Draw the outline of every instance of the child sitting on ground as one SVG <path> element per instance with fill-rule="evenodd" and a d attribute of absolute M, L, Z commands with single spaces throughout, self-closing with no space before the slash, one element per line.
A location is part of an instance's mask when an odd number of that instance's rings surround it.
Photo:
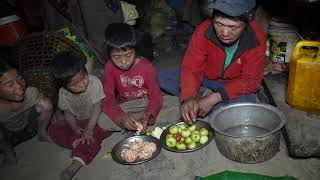
<path fill-rule="evenodd" d="M 2 153 L 2 159 L 0 159 L 0 166 L 7 166 L 16 164 L 17 161 L 14 146 L 15 146 L 33 137 L 38 133 L 38 139 L 41 141 L 49 141 L 47 133 L 47 128 L 52 116 L 52 106 L 51 101 L 47 98 L 42 96 L 38 89 L 34 87 L 26 86 L 24 79 L 14 67 L 10 65 L 4 60 L 0 58 L 0 153 Z"/>
<path fill-rule="evenodd" d="M 104 70 L 104 91 L 106 96 L 104 100 L 104 111 L 109 118 L 115 123 L 122 128 L 133 131 L 138 129 L 144 132 L 147 128 L 148 125 L 153 125 L 162 106 L 163 100 L 156 76 L 156 71 L 152 64 L 148 60 L 143 57 L 139 56 L 136 50 L 137 45 L 135 32 L 132 26 L 122 23 L 113 23 L 108 26 L 105 32 L 107 54 L 110 59 L 106 62 Z"/>
<path fill-rule="evenodd" d="M 49 127 L 49 134 L 53 142 L 61 146 L 72 150 L 72 162 L 60 175 L 60 180 L 70 180 L 78 171 L 81 167 L 90 163 L 101 149 L 101 144 L 104 139 L 111 135 L 111 133 L 102 129 L 97 123 L 99 117 L 102 111 L 102 101 L 105 96 L 101 82 L 96 76 L 88 75 L 85 66 L 85 60 L 78 53 L 70 51 L 72 52 L 64 52 L 55 56 L 50 65 L 49 68 L 51 72 L 61 87 L 59 93 L 58 108 L 64 112 L 64 120 L 58 121 Z"/>

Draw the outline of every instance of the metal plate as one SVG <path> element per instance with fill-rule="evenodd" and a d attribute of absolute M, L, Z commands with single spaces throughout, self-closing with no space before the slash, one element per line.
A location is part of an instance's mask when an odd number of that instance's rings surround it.
<path fill-rule="evenodd" d="M 162 146 L 157 138 L 149 136 L 145 136 L 141 135 L 139 136 L 134 136 L 126 138 L 119 142 L 113 147 L 112 152 L 112 156 L 113 160 L 121 164 L 127 165 L 131 165 L 140 164 L 149 161 L 155 157 L 160 153 Z M 121 156 L 121 152 L 123 148 L 124 145 L 134 141 L 136 140 L 141 140 L 144 142 L 151 142 L 155 143 L 157 148 L 156 150 L 150 158 L 146 159 L 137 159 L 136 161 L 132 162 L 128 162 L 122 159 Z"/>
<path fill-rule="evenodd" d="M 179 150 L 178 150 L 175 148 L 171 148 L 166 146 L 165 139 L 166 141 L 166 135 L 169 134 L 169 128 L 174 125 L 179 125 L 184 123 L 185 122 L 180 122 L 173 124 L 166 128 L 162 134 L 161 133 L 160 141 L 162 146 L 166 149 L 173 152 L 181 153 L 192 152 L 200 149 L 204 147 L 210 143 L 214 137 L 214 131 L 210 124 L 206 122 L 201 120 L 197 120 L 195 123 L 197 127 L 196 130 L 200 130 L 202 128 L 206 128 L 209 132 L 208 138 L 208 142 L 202 145 L 199 143 L 197 143 L 197 147 L 193 149 Z"/>

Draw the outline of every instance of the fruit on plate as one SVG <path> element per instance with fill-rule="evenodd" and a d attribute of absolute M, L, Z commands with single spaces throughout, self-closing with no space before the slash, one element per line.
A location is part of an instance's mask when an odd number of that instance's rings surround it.
<path fill-rule="evenodd" d="M 176 125 L 174 125 L 169 128 L 169 133 L 175 135 L 173 134 L 177 134 L 179 131 L 179 127 Z"/>
<path fill-rule="evenodd" d="M 183 137 L 181 137 L 180 142 L 184 142 L 185 138 Z"/>
<path fill-rule="evenodd" d="M 199 142 L 201 143 L 199 144 L 204 144 L 208 142 L 208 136 L 201 136 Z"/>
<path fill-rule="evenodd" d="M 208 129 L 204 128 L 198 128 L 197 130 L 197 124 L 188 125 L 185 123 L 180 123 L 182 124 L 173 125 L 169 128 L 168 133 L 165 137 L 165 145 L 170 148 L 176 149 L 178 151 L 183 151 L 187 149 L 191 150 L 196 148 L 202 145 L 207 143 L 209 140 L 209 133 Z"/>
<path fill-rule="evenodd" d="M 191 138 L 193 142 L 199 142 L 200 141 L 201 135 L 199 133 L 195 133 L 191 135 Z"/>
<path fill-rule="evenodd" d="M 185 123 L 181 123 L 183 124 L 179 124 L 179 127 L 183 129 L 185 129 L 189 126 Z"/>
<path fill-rule="evenodd" d="M 201 128 L 199 132 L 201 136 L 208 136 L 209 132 L 206 128 Z"/>
<path fill-rule="evenodd" d="M 145 135 L 150 136 L 152 135 L 153 130 L 151 129 L 147 129 L 146 133 L 145 134 Z"/>
<path fill-rule="evenodd" d="M 166 137 L 166 139 L 170 137 L 174 137 L 175 136 L 171 134 L 167 134 Z"/>
<path fill-rule="evenodd" d="M 201 133 L 197 130 L 195 130 L 191 132 L 193 133 L 191 134 L 199 133 Z"/>
<path fill-rule="evenodd" d="M 176 146 L 177 142 L 175 138 L 173 137 L 168 137 L 166 140 L 166 146 L 172 148 Z"/>
<path fill-rule="evenodd" d="M 187 128 L 191 131 L 197 130 L 196 129 L 196 125 L 194 124 L 191 125 Z"/>
<path fill-rule="evenodd" d="M 180 142 L 178 141 L 181 141 L 182 136 L 180 135 L 182 134 L 177 134 L 175 135 L 176 141 Z"/>
<path fill-rule="evenodd" d="M 176 145 L 177 150 L 186 150 L 187 148 L 187 147 L 184 143 L 180 142 L 179 141 Z"/>
<path fill-rule="evenodd" d="M 188 144 L 187 148 L 188 146 L 188 149 L 192 149 L 196 148 L 196 143 L 194 142 L 190 142 L 192 143 Z"/>
<path fill-rule="evenodd" d="M 186 128 L 187 129 L 183 129 L 181 132 L 182 137 L 186 137 L 185 138 L 190 136 L 191 135 L 191 131 L 190 130 Z"/>
<path fill-rule="evenodd" d="M 191 137 L 186 137 L 184 141 L 185 144 L 190 144 L 192 141 Z"/>

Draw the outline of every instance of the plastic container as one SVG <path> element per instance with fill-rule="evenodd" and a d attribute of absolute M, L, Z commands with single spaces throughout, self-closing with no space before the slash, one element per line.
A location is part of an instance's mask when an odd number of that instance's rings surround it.
<path fill-rule="evenodd" d="M 287 93 L 287 101 L 289 105 L 296 109 L 311 112 L 320 113 L 320 41 L 310 41 L 304 40 L 297 43 L 293 51 L 289 68 L 289 79 Z"/>
<path fill-rule="evenodd" d="M 270 40 L 270 52 L 271 60 L 274 62 L 283 63 L 287 63 L 290 61 L 290 57 L 293 49 L 295 45 L 299 39 L 297 33 L 296 27 L 290 24 L 279 22 L 278 23 L 276 19 L 272 19 L 270 22 L 269 30 Z"/>
<path fill-rule="evenodd" d="M 15 15 L 9 15 L 11 16 L 7 16 L 0 18 L 0 45 L 5 46 L 14 46 L 16 42 L 22 38 L 26 33 L 27 32 L 25 24 L 21 21 L 20 17 L 19 17 Z"/>

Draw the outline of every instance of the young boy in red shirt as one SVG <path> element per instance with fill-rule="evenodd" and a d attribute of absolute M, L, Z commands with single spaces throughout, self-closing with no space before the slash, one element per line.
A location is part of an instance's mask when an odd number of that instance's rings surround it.
<path fill-rule="evenodd" d="M 136 34 L 132 26 L 122 23 L 113 23 L 108 26 L 105 33 L 107 52 L 110 59 L 107 61 L 104 70 L 104 79 L 103 83 L 105 95 L 103 111 L 115 123 L 122 128 L 134 131 L 139 129 L 142 124 L 142 132 L 146 130 L 148 125 L 153 125 L 159 112 L 160 112 L 163 103 L 163 99 L 157 80 L 156 71 L 152 64 L 145 58 L 137 54 L 136 47 L 137 43 Z"/>

